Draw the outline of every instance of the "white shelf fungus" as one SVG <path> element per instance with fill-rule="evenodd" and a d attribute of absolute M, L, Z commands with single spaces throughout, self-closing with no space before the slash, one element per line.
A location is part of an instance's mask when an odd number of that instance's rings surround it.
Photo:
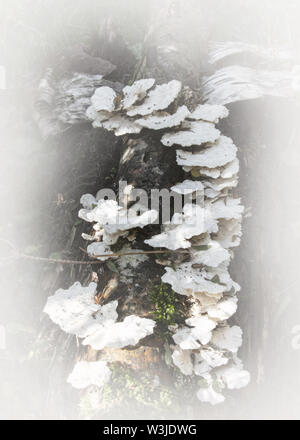
<path fill-rule="evenodd" d="M 155 81 L 155 79 L 151 78 L 147 79 L 142 79 L 134 82 L 133 85 L 129 86 L 125 86 L 123 89 L 123 93 L 124 97 L 122 101 L 122 108 L 125 109 L 130 109 L 131 106 L 142 99 L 147 95 L 147 91 L 154 85 Z"/>
<path fill-rule="evenodd" d="M 207 312 L 209 316 L 210 317 L 214 319 L 223 321 L 228 319 L 236 312 L 237 308 L 237 301 L 238 301 L 236 297 L 230 297 L 230 296 L 224 298 L 215 305 L 207 307 Z"/>
<path fill-rule="evenodd" d="M 224 166 L 224 167 L 220 174 L 222 178 L 231 178 L 237 174 L 239 170 L 239 162 L 237 158 L 236 157 L 233 161 Z"/>
<path fill-rule="evenodd" d="M 83 345 L 90 345 L 93 349 L 100 350 L 105 347 L 118 348 L 122 348 L 131 345 L 135 345 L 143 338 L 153 333 L 153 330 L 156 324 L 154 320 L 139 317 L 134 315 L 129 315 L 121 322 L 117 322 L 109 326 L 104 326 L 100 327 L 83 341 Z"/>
<path fill-rule="evenodd" d="M 210 240 L 207 244 L 202 246 L 208 246 L 208 249 L 204 250 L 200 250 L 192 249 L 191 256 L 192 254 L 192 260 L 191 260 L 193 264 L 200 264 L 206 266 L 212 267 L 216 267 L 225 261 L 229 260 L 230 256 L 229 252 L 221 246 L 218 242 L 214 240 Z"/>
<path fill-rule="evenodd" d="M 199 181 L 186 180 L 182 182 L 175 185 L 171 187 L 171 190 L 180 194 L 190 194 L 194 193 L 199 194 L 203 193 L 204 185 Z"/>
<path fill-rule="evenodd" d="M 109 246 L 105 244 L 102 242 L 93 242 L 87 247 L 87 251 L 89 255 L 94 257 L 100 260 L 100 261 L 104 261 L 110 258 L 109 256 L 99 257 L 97 255 L 112 254 L 112 251 Z"/>
<path fill-rule="evenodd" d="M 208 374 L 209 374 L 212 369 L 212 367 L 204 360 L 199 351 L 195 353 L 194 354 L 194 371 L 195 375 L 199 376 L 204 377 Z"/>
<path fill-rule="evenodd" d="M 192 111 L 188 117 L 189 119 L 200 120 L 200 119 L 206 121 L 216 123 L 218 123 L 219 119 L 227 117 L 229 113 L 228 109 L 222 105 L 214 105 L 205 104 L 201 105 L 198 105 L 193 112 Z"/>
<path fill-rule="evenodd" d="M 161 140 L 162 144 L 166 146 L 171 146 L 175 144 L 180 145 L 184 147 L 188 147 L 194 145 L 200 145 L 204 143 L 216 141 L 220 135 L 220 131 L 211 123 L 203 121 L 199 121 L 187 122 L 187 121 L 182 124 L 183 131 L 172 132 L 164 134 Z"/>
<path fill-rule="evenodd" d="M 185 120 L 189 113 L 187 106 L 182 106 L 177 109 L 175 113 L 171 114 L 164 112 L 158 112 L 137 120 L 136 121 L 137 124 L 148 129 L 159 130 L 166 128 L 175 127 Z"/>
<path fill-rule="evenodd" d="M 113 347 L 120 348 L 129 345 L 134 345 L 142 338 L 153 333 L 153 329 L 156 323 L 153 320 L 139 317 L 134 315 L 127 316 L 122 322 L 117 322 L 118 315 L 116 309 L 119 301 L 113 301 L 101 306 L 95 303 L 94 299 L 96 292 L 96 283 L 90 283 L 89 287 L 84 287 L 78 282 L 66 290 L 60 289 L 52 296 L 48 298 L 44 311 L 49 315 L 53 322 L 59 325 L 65 332 L 73 334 L 81 338 L 85 338 L 82 345 L 90 345 L 95 349 L 102 349 L 105 347 Z"/>
<path fill-rule="evenodd" d="M 217 201 L 211 205 L 212 214 L 215 219 L 221 219 L 219 218 L 228 219 L 240 219 L 242 214 L 244 210 L 244 208 L 240 203 L 240 199 L 226 198 L 226 201 L 225 199 L 221 199 Z"/>
<path fill-rule="evenodd" d="M 237 178 L 232 178 L 226 179 L 220 178 L 222 179 L 207 180 L 203 180 L 202 182 L 204 186 L 205 189 L 209 188 L 209 189 L 213 190 L 213 192 L 217 194 L 221 191 L 226 188 L 232 188 L 236 186 L 237 186 L 238 182 Z"/>
<path fill-rule="evenodd" d="M 68 290 L 61 289 L 57 290 L 53 296 L 48 297 L 44 312 L 48 314 L 52 321 L 60 326 L 65 332 L 73 334 L 79 337 L 84 337 L 88 334 L 90 334 L 97 325 L 97 321 L 92 315 L 102 307 L 94 303 L 94 297 L 96 293 L 97 284 L 92 282 L 87 287 L 83 287 L 79 282 L 75 282 Z"/>
<path fill-rule="evenodd" d="M 172 358 L 174 365 L 178 367 L 182 374 L 187 375 L 192 375 L 193 371 L 193 363 L 191 357 L 191 350 L 182 350 L 181 348 L 177 348 L 173 351 L 172 356 Z"/>
<path fill-rule="evenodd" d="M 222 380 L 229 390 L 230 389 L 238 389 L 244 387 L 248 385 L 250 381 L 250 376 L 249 372 L 240 368 L 236 366 L 231 366 L 233 367 L 225 367 L 221 369 L 217 372 L 217 376 Z"/>
<path fill-rule="evenodd" d="M 211 280 L 214 282 L 219 283 L 224 286 L 224 292 L 229 292 L 233 290 L 235 294 L 237 292 L 241 289 L 240 288 L 239 284 L 233 281 L 230 276 L 228 269 L 228 262 L 225 262 L 220 264 L 217 268 L 209 268 L 205 271 L 205 275 L 207 279 Z"/>
<path fill-rule="evenodd" d="M 53 322 L 59 325 L 61 329 L 68 333 L 76 335 L 78 337 L 83 338 L 91 334 L 103 326 L 109 326 L 117 320 L 118 315 L 116 311 L 118 301 L 113 301 L 105 305 L 101 306 L 95 303 L 96 283 L 90 283 L 88 287 L 83 287 L 80 283 L 76 282 L 67 290 L 61 289 L 57 290 L 54 295 L 49 297 L 44 310 L 49 316 Z"/>
<path fill-rule="evenodd" d="M 188 328 L 189 327 L 185 327 L 176 331 L 176 332 L 173 336 L 173 340 L 181 349 L 186 350 L 191 350 L 196 349 L 200 347 L 200 344 L 197 339 L 196 335 L 192 335 L 192 329 Z"/>
<path fill-rule="evenodd" d="M 225 399 L 223 395 L 215 391 L 211 385 L 210 386 L 202 388 L 199 389 L 197 393 L 197 397 L 201 402 L 205 402 L 209 403 L 213 405 L 217 404 L 222 403 Z"/>
<path fill-rule="evenodd" d="M 206 233 L 217 232 L 218 229 L 216 220 L 213 217 L 209 207 L 208 208 L 188 203 L 183 206 L 183 212 L 174 214 L 170 224 L 164 226 L 165 231 L 160 234 L 156 235 L 149 239 L 145 240 L 145 243 L 153 247 L 165 247 L 169 249 L 174 250 L 181 248 L 187 248 L 191 247 L 191 242 L 188 240 L 194 237 Z"/>
<path fill-rule="evenodd" d="M 205 345 L 209 342 L 212 336 L 212 330 L 216 327 L 216 323 L 212 320 L 205 316 L 198 316 L 194 318 L 190 318 L 186 320 L 186 324 L 192 326 L 192 328 L 184 327 L 176 331 L 173 336 L 173 340 L 180 346 L 180 348 L 184 350 L 189 349 L 195 349 L 200 347 L 200 344 Z"/>
<path fill-rule="evenodd" d="M 128 116 L 144 115 L 148 115 L 155 111 L 167 109 L 171 103 L 176 99 L 181 89 L 181 84 L 178 80 L 173 80 L 165 84 L 158 85 L 152 90 L 148 94 L 144 101 L 141 105 L 133 107 L 133 108 L 127 111 Z"/>
<path fill-rule="evenodd" d="M 240 286 L 232 280 L 228 270 L 232 252 L 228 249 L 239 245 L 242 233 L 241 224 L 243 209 L 239 199 L 233 197 L 233 189 L 238 183 L 239 162 L 237 156 L 237 148 L 231 139 L 223 135 L 215 126 L 220 119 L 228 116 L 228 109 L 222 105 L 198 104 L 192 112 L 185 105 L 177 106 L 176 97 L 182 103 L 181 83 L 175 80 L 154 87 L 155 79 L 150 78 L 139 80 L 124 88 L 119 96 L 109 87 L 99 87 L 93 96 L 86 114 L 94 126 L 113 131 L 116 136 L 127 134 L 137 135 L 145 128 L 149 130 L 162 130 L 160 147 L 177 145 L 176 156 L 177 163 L 196 180 L 187 179 L 172 186 L 171 190 L 182 195 L 189 195 L 189 202 L 185 200 L 182 211 L 174 214 L 170 222 L 163 225 L 160 233 L 144 241 L 153 248 L 180 249 L 189 249 L 187 260 L 172 267 L 166 266 L 162 281 L 169 284 L 176 293 L 189 297 L 190 310 L 184 326 L 173 326 L 172 362 L 185 375 L 198 375 L 203 384 L 196 394 L 199 400 L 214 405 L 225 400 L 220 391 L 226 388 L 239 388 L 248 384 L 251 375 L 244 369 L 236 354 L 242 342 L 242 330 L 237 326 L 229 326 L 227 320 L 237 311 L 237 296 Z M 83 344 L 98 350 L 108 347 L 121 348 L 137 344 L 141 339 L 153 333 L 155 321 L 133 315 L 125 317 L 123 321 L 117 322 L 117 301 L 101 306 L 94 303 L 96 285 L 92 283 L 88 288 L 83 288 L 77 283 L 65 292 L 61 290 L 48 300 L 45 310 L 61 328 L 80 337 L 84 337 Z M 87 238 L 97 240 L 88 246 L 87 250 L 90 255 L 103 260 L 109 258 L 96 256 L 111 253 L 110 246 L 118 241 L 119 237 L 128 236 L 130 229 L 143 227 L 154 222 L 158 216 L 157 211 L 144 209 L 136 203 L 130 211 L 115 202 L 86 194 L 81 197 L 82 207 L 78 216 L 89 222 L 93 222 L 94 235 Z M 135 267 L 148 258 L 126 257 L 115 260 L 123 277 L 130 279 Z M 83 368 L 77 381 L 75 371 L 70 375 L 72 382 L 79 384 L 97 382 Z M 131 159 L 136 150 L 128 148 L 120 163 Z M 138 139 L 142 149 L 146 148 L 140 135 Z M 130 252 L 130 244 L 122 248 Z"/>
<path fill-rule="evenodd" d="M 194 152 L 179 150 L 176 151 L 177 155 L 177 161 L 178 165 L 185 166 L 199 166 L 203 167 L 212 168 L 220 167 L 234 160 L 236 156 L 237 148 L 233 143 L 231 139 L 225 136 L 221 136 L 215 144 L 212 144 L 200 151 Z"/>
<path fill-rule="evenodd" d="M 90 210 L 97 206 L 97 200 L 93 195 L 89 194 L 83 194 L 80 199 L 80 204 L 84 207 L 82 208 Z"/>
<path fill-rule="evenodd" d="M 116 115 L 112 116 L 108 119 L 102 122 L 102 127 L 107 130 L 110 131 L 114 131 L 115 136 L 121 136 L 127 134 L 131 134 L 140 133 L 142 127 L 141 127 L 133 121 L 125 117 L 119 115 Z"/>
<path fill-rule="evenodd" d="M 175 269 L 168 267 L 165 268 L 166 273 L 162 277 L 162 281 L 171 285 L 173 290 L 179 294 L 189 296 L 193 296 L 197 297 L 199 293 L 203 293 L 212 295 L 216 294 L 220 294 L 227 290 L 227 287 L 223 285 L 208 279 L 209 274 L 203 269 L 193 269 L 190 263 L 185 263 L 180 265 Z"/>
<path fill-rule="evenodd" d="M 211 168 L 195 166 L 182 166 L 183 170 L 187 172 L 191 172 L 192 176 L 195 177 L 200 177 L 205 176 L 215 178 L 219 177 L 221 173 L 220 168 Z"/>
<path fill-rule="evenodd" d="M 131 229 L 136 228 L 142 228 L 154 222 L 157 218 L 158 214 L 156 210 L 145 210 L 142 213 L 143 207 L 136 204 L 129 209 L 119 206 L 117 202 L 113 200 L 95 199 L 96 201 L 90 209 L 85 208 L 79 211 L 79 217 L 89 222 L 96 222 L 99 228 L 103 231 L 102 235 L 103 241 L 105 245 L 111 245 L 117 242 L 118 238 Z M 85 195 L 84 201 L 91 200 Z M 136 213 L 140 211 L 140 216 Z M 89 249 L 95 250 L 89 246 Z"/>
<path fill-rule="evenodd" d="M 92 385 L 96 386 L 100 388 L 106 383 L 109 382 L 111 376 L 111 372 L 105 361 L 89 362 L 84 361 L 80 361 L 75 364 L 73 371 L 68 377 L 67 382 L 71 384 L 74 388 L 81 389 L 85 388 Z"/>
<path fill-rule="evenodd" d="M 242 330 L 237 326 L 228 327 L 230 326 L 226 326 L 224 327 L 220 327 L 216 329 L 213 333 L 212 339 L 212 343 L 219 348 L 228 350 L 234 353 L 237 352 L 242 343 Z"/>
<path fill-rule="evenodd" d="M 97 111 L 104 111 L 111 112 L 115 109 L 115 105 L 114 102 L 117 95 L 116 94 L 114 90 L 109 87 L 99 87 L 94 93 L 94 94 L 91 98 L 91 102 L 93 106 L 93 108 Z"/>
<path fill-rule="evenodd" d="M 240 238 L 242 234 L 242 230 L 241 225 L 240 218 L 236 219 L 229 219 L 221 218 L 218 222 L 219 231 L 215 234 L 214 239 L 218 241 L 224 248 L 227 248 L 239 246 L 240 242 Z"/>
<path fill-rule="evenodd" d="M 202 358 L 210 367 L 214 368 L 227 364 L 229 359 L 228 358 L 224 356 L 224 352 L 218 350 L 214 350 L 214 349 L 210 347 L 200 350 L 200 354 Z"/>

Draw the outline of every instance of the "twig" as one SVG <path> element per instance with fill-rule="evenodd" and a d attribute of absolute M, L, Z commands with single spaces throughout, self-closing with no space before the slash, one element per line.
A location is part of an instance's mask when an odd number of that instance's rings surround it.
<path fill-rule="evenodd" d="M 13 249 L 15 253 L 14 255 L 5 257 L 3 259 L 19 258 L 23 258 L 31 260 L 48 262 L 49 263 L 72 264 L 86 265 L 87 264 L 102 264 L 104 261 L 95 260 L 85 261 L 75 260 L 55 259 L 51 258 L 34 256 L 25 254 L 18 251 L 14 245 L 7 240 L 1 239 L 0 240 L 9 245 Z M 147 251 L 125 252 L 120 252 L 108 254 L 104 254 L 94 255 L 94 257 L 99 258 L 104 257 L 108 258 L 113 257 L 118 257 L 135 255 L 154 254 L 164 254 L 177 253 L 175 254 L 182 253 L 187 254 L 191 253 L 187 250 L 155 250 L 151 251 Z M 80 248 L 83 252 L 87 253 L 84 249 Z"/>
<path fill-rule="evenodd" d="M 179 253 L 189 254 L 190 253 L 189 251 L 181 250 L 159 250 L 155 251 L 146 251 L 126 252 L 122 252 L 118 253 L 106 254 L 92 255 L 95 257 L 118 257 L 130 255 L 134 255 L 153 254 L 159 254 L 174 253 L 178 254 Z"/>
<path fill-rule="evenodd" d="M 81 265 L 90 264 L 100 264 L 104 262 L 97 260 L 84 261 L 76 260 L 55 259 L 44 257 L 33 256 L 25 254 L 20 253 L 15 257 L 18 258 L 22 258 L 39 261 L 42 261 L 50 263 L 72 264 L 77 264 Z"/>
<path fill-rule="evenodd" d="M 15 259 L 22 258 L 38 261 L 42 261 L 50 263 L 72 264 L 78 264 L 82 265 L 89 264 L 100 264 L 104 262 L 98 260 L 84 261 L 75 260 L 55 259 L 51 258 L 34 256 L 25 254 L 18 251 L 14 244 L 9 241 L 5 239 L 0 238 L 0 242 L 1 241 L 5 243 L 13 250 L 13 254 L 9 256 L 3 257 L 0 258 L 3 260 Z"/>

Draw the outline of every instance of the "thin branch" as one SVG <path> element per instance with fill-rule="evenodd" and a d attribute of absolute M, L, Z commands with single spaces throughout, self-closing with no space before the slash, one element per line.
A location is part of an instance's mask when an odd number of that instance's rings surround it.
<path fill-rule="evenodd" d="M 87 265 L 88 264 L 102 264 L 104 261 L 96 260 L 84 261 L 76 260 L 56 259 L 29 255 L 19 252 L 13 244 L 7 240 L 1 239 L 0 240 L 4 242 L 12 248 L 14 252 L 14 255 L 5 257 L 2 258 L 7 260 L 13 258 L 17 259 L 18 258 L 22 258 L 37 261 L 42 261 L 50 263 L 71 264 Z M 120 252 L 105 254 L 94 255 L 94 257 L 99 258 L 104 257 L 108 258 L 113 257 L 118 257 L 135 255 L 156 254 L 168 254 L 173 253 L 177 254 L 182 253 L 187 254 L 191 253 L 187 250 L 154 250 L 152 251 Z M 84 252 L 87 254 L 86 250 L 79 248 Z"/>
<path fill-rule="evenodd" d="M 118 253 L 106 254 L 92 255 L 95 257 L 118 257 L 130 255 L 135 255 L 154 254 L 165 254 L 174 253 L 178 254 L 179 253 L 190 254 L 190 252 L 189 251 L 181 250 L 159 250 L 155 251 L 146 251 L 126 252 L 122 252 Z"/>
<path fill-rule="evenodd" d="M 70 264 L 77 264 L 81 265 L 92 264 L 99 264 L 103 263 L 103 261 L 95 260 L 88 261 L 72 260 L 59 259 L 55 259 L 44 257 L 33 256 L 25 254 L 20 253 L 15 257 L 18 258 L 22 258 L 39 261 L 42 261 L 50 263 Z"/>

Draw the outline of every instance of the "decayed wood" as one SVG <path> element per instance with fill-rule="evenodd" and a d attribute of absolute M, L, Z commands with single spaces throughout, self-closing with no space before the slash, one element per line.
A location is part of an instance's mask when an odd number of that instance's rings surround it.
<path fill-rule="evenodd" d="M 149 369 L 155 373 L 157 373 L 157 369 L 161 363 L 161 359 L 160 352 L 158 347 L 145 346 L 141 345 L 140 347 L 130 350 L 126 349 L 104 348 L 100 353 L 90 348 L 88 350 L 86 355 L 86 359 L 90 361 L 101 360 L 107 361 L 108 363 L 117 362 L 123 364 L 130 367 L 135 370 L 140 370 L 145 371 Z"/>

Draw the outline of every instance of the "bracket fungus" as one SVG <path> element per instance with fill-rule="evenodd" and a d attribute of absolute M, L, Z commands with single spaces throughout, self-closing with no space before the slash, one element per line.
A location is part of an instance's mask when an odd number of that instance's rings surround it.
<path fill-rule="evenodd" d="M 171 190 L 180 194 L 191 194 L 195 193 L 198 194 L 202 194 L 203 192 L 204 187 L 201 181 L 198 181 L 186 180 L 182 182 L 175 185 L 171 187 Z"/>
<path fill-rule="evenodd" d="M 148 115 L 156 111 L 161 110 L 168 108 L 171 103 L 176 99 L 181 89 L 181 84 L 178 80 L 173 80 L 165 84 L 158 85 L 148 93 L 143 103 L 137 106 L 135 106 L 131 109 L 126 111 L 128 116 L 144 115 Z"/>
<path fill-rule="evenodd" d="M 142 79 L 134 82 L 133 85 L 129 86 L 125 86 L 123 89 L 123 93 L 124 97 L 122 101 L 122 108 L 126 110 L 130 109 L 136 102 L 146 97 L 148 90 L 153 87 L 154 83 L 155 83 L 155 79 L 151 78 L 147 79 Z"/>
<path fill-rule="evenodd" d="M 95 332 L 86 337 L 83 342 L 83 345 L 89 345 L 96 350 L 101 350 L 106 347 L 111 348 L 122 348 L 128 346 L 135 345 L 143 338 L 153 333 L 153 330 L 156 324 L 154 320 L 139 317 L 134 315 L 129 315 L 121 322 L 116 322 L 109 326 L 102 326 L 97 328 Z"/>
<path fill-rule="evenodd" d="M 189 115 L 189 111 L 186 106 L 182 106 L 177 109 L 175 113 L 171 114 L 164 112 L 157 112 L 143 118 L 136 120 L 136 123 L 146 128 L 156 130 L 161 130 L 165 128 L 175 127 L 185 120 L 185 118 Z"/>
<path fill-rule="evenodd" d="M 141 204 L 134 204 L 129 210 L 119 205 L 115 200 L 109 200 L 101 199 L 99 200 L 88 194 L 81 197 L 84 208 L 79 211 L 79 217 L 89 222 L 95 222 L 94 228 L 96 227 L 101 233 L 103 244 L 89 245 L 88 253 L 91 249 L 91 255 L 98 255 L 95 251 L 98 246 L 100 251 L 102 250 L 105 252 L 99 252 L 98 254 L 110 253 L 108 248 L 104 245 L 110 245 L 115 244 L 120 236 L 127 234 L 129 230 L 136 228 L 142 228 L 153 223 L 157 219 L 158 213 L 156 210 L 146 210 Z M 91 201 L 88 209 L 86 200 Z M 139 210 L 140 215 L 137 214 Z"/>
<path fill-rule="evenodd" d="M 204 249 L 199 250 L 191 248 L 191 262 L 194 264 L 200 264 L 204 266 L 213 267 L 217 267 L 225 261 L 229 261 L 230 255 L 228 251 L 222 247 L 218 241 L 212 240 L 204 240 L 203 243 Z"/>
<path fill-rule="evenodd" d="M 71 384 L 74 388 L 81 389 L 85 388 L 92 385 L 96 386 L 100 388 L 108 382 L 109 382 L 111 376 L 111 372 L 105 361 L 90 362 L 84 361 L 78 361 L 75 365 L 73 370 L 67 379 L 67 382 Z"/>
<path fill-rule="evenodd" d="M 224 106 L 223 105 L 219 105 L 199 104 L 195 109 L 188 117 L 189 119 L 198 120 L 202 120 L 215 123 L 218 123 L 220 118 L 221 119 L 226 117 L 230 114 L 229 113 L 228 109 Z"/>
<path fill-rule="evenodd" d="M 242 343 L 242 330 L 237 326 L 227 326 L 223 327 L 219 327 L 214 331 L 212 339 L 212 343 L 219 348 L 228 350 L 234 353 L 237 352 Z"/>
<path fill-rule="evenodd" d="M 118 301 L 112 301 L 102 306 L 95 303 L 96 283 L 90 283 L 88 287 L 83 287 L 80 283 L 76 282 L 67 290 L 60 289 L 52 296 L 48 298 L 44 311 L 57 324 L 66 332 L 75 335 L 80 338 L 84 338 L 82 342 L 83 345 L 89 345 L 95 349 L 100 350 L 106 347 L 112 347 L 121 348 L 130 345 L 135 345 L 143 338 L 153 333 L 156 322 L 150 319 L 140 317 L 133 315 L 128 316 L 121 322 L 117 322 L 118 314 L 116 310 L 118 305 Z M 83 388 L 90 385 L 102 386 L 109 379 L 110 371 L 104 362 L 78 362 L 67 381 L 77 388 Z"/>
<path fill-rule="evenodd" d="M 201 388 L 198 390 L 197 395 L 198 399 L 202 402 L 206 402 L 211 404 L 213 405 L 221 403 L 225 400 L 225 398 L 222 394 L 215 391 L 212 385 L 209 385 L 209 386 Z"/>
<path fill-rule="evenodd" d="M 58 289 L 53 296 L 48 297 L 44 312 L 48 314 L 52 321 L 60 326 L 65 332 L 73 334 L 79 337 L 84 337 L 88 334 L 98 325 L 96 320 L 93 318 L 93 314 L 100 310 L 101 307 L 94 302 L 94 298 L 97 286 L 96 283 L 90 283 L 88 287 L 83 287 L 79 282 L 75 282 L 69 289 Z"/>
<path fill-rule="evenodd" d="M 175 213 L 170 223 L 165 225 L 164 226 L 164 231 L 160 234 L 156 235 L 149 239 L 145 240 L 145 243 L 153 247 L 165 247 L 172 250 L 191 247 L 191 242 L 189 241 L 192 237 L 207 233 L 217 232 L 218 229 L 216 220 L 213 217 L 209 206 L 202 207 L 201 206 L 188 203 L 184 205 L 182 213 Z"/>
<path fill-rule="evenodd" d="M 216 327 L 216 323 L 214 321 L 203 315 L 195 317 L 186 319 L 185 323 L 191 327 L 183 327 L 179 329 L 174 333 L 173 338 L 174 342 L 179 345 L 181 349 L 196 349 L 201 347 L 201 345 L 206 345 L 210 340 L 212 336 L 212 330 Z"/>
<path fill-rule="evenodd" d="M 217 140 L 220 136 L 220 132 L 212 123 L 203 121 L 185 121 L 182 125 L 183 131 L 172 132 L 164 134 L 161 140 L 163 145 L 168 146 L 179 145 L 183 147 L 189 147 L 193 145 L 200 145 L 209 142 L 213 142 Z"/>
<path fill-rule="evenodd" d="M 141 127 L 134 122 L 129 119 L 128 118 L 117 115 L 113 115 L 102 122 L 102 127 L 107 130 L 110 131 L 114 131 L 115 136 L 121 136 L 127 134 L 133 134 L 138 133 L 141 131 Z"/>
<path fill-rule="evenodd" d="M 188 256 L 173 267 L 166 263 L 162 281 L 170 285 L 175 292 L 188 297 L 190 306 L 186 316 L 184 326 L 173 326 L 172 362 L 183 374 L 200 376 L 203 384 L 196 394 L 200 401 L 214 404 L 224 402 L 224 397 L 219 390 L 237 388 L 248 385 L 250 375 L 243 368 L 236 354 L 242 342 L 242 330 L 237 326 L 230 326 L 227 321 L 237 310 L 237 295 L 241 287 L 230 278 L 229 264 L 233 254 L 229 249 L 238 245 L 242 234 L 241 223 L 243 208 L 239 199 L 234 197 L 233 190 L 238 181 L 239 162 L 237 156 L 237 148 L 231 139 L 223 135 L 215 126 L 219 119 L 228 117 L 228 110 L 222 105 L 198 104 L 193 110 L 189 109 L 180 82 L 176 80 L 155 86 L 155 79 L 149 78 L 136 81 L 131 85 L 124 87 L 119 94 L 107 87 L 99 87 L 93 96 L 87 114 L 94 126 L 114 131 L 115 135 L 132 134 L 140 146 L 144 152 L 143 130 L 147 129 L 147 138 L 153 131 L 155 142 L 160 138 L 161 147 L 177 145 L 176 160 L 185 172 L 190 172 L 192 177 L 172 186 L 171 190 L 183 196 L 189 194 L 193 202 L 185 203 L 181 212 L 175 212 L 170 221 L 162 225 L 160 233 L 146 239 L 144 243 L 154 248 L 164 248 L 176 251 L 186 249 Z M 120 348 L 137 344 L 142 338 L 153 333 L 156 321 L 134 315 L 126 316 L 121 322 L 117 322 L 116 301 L 101 307 L 93 302 L 96 286 L 92 282 L 89 288 L 83 288 L 77 284 L 70 288 L 75 296 L 60 291 L 48 299 L 45 310 L 64 330 L 85 338 L 82 343 L 98 350 L 108 347 Z M 110 253 L 110 245 L 117 243 L 120 237 L 128 237 L 130 249 L 129 230 L 152 224 L 158 217 L 158 211 L 142 209 L 139 216 L 136 209 L 126 209 L 113 200 L 106 200 L 86 194 L 80 199 L 83 207 L 79 212 L 79 217 L 94 224 L 94 242 L 88 246 L 88 253 L 103 260 L 107 259 L 96 255 Z M 122 166 L 132 158 L 137 150 L 128 148 L 120 160 Z M 79 294 L 80 288 L 85 290 L 87 298 L 83 300 Z M 127 267 L 127 262 L 117 261 L 121 270 Z M 95 319 L 90 317 L 95 311 Z"/>
<path fill-rule="evenodd" d="M 99 255 L 111 254 L 112 253 L 111 249 L 108 245 L 103 242 L 93 242 L 87 247 L 87 251 L 89 255 L 93 256 L 101 261 L 104 261 L 110 258 L 110 256 L 103 256 L 99 257 Z"/>
<path fill-rule="evenodd" d="M 172 354 L 172 358 L 174 365 L 178 367 L 182 374 L 187 375 L 192 375 L 193 373 L 193 363 L 191 357 L 192 350 L 184 350 L 176 346 Z"/>
<path fill-rule="evenodd" d="M 205 148 L 200 151 L 192 151 L 177 150 L 177 161 L 178 165 L 185 166 L 193 166 L 211 168 L 221 167 L 234 160 L 236 157 L 237 148 L 236 147 L 231 139 L 227 137 L 222 135 L 214 144 L 208 144 Z"/>
<path fill-rule="evenodd" d="M 44 310 L 49 316 L 53 322 L 59 325 L 61 329 L 68 333 L 73 334 L 80 338 L 84 338 L 96 331 L 100 327 L 105 326 L 109 326 L 117 320 L 118 315 L 116 309 L 119 302 L 113 301 L 102 306 L 95 303 L 95 298 L 97 285 L 93 282 L 86 287 L 82 286 L 79 282 L 75 282 L 68 290 L 60 289 L 56 291 L 54 295 L 49 297 Z"/>
<path fill-rule="evenodd" d="M 139 134 L 143 127 L 159 130 L 168 127 L 173 127 L 179 125 L 188 116 L 189 112 L 186 106 L 179 107 L 173 115 L 163 110 L 167 109 L 177 97 L 181 89 L 181 84 L 178 80 L 173 80 L 168 83 L 154 86 L 155 80 L 150 78 L 136 81 L 130 86 L 126 86 L 122 89 L 122 93 L 118 97 L 113 89 L 105 86 L 97 88 L 91 99 L 91 105 L 87 110 L 86 115 L 92 122 L 94 127 L 101 127 L 109 131 L 113 131 L 116 136 L 121 136 L 127 134 Z"/>
<path fill-rule="evenodd" d="M 201 270 L 193 268 L 191 263 L 184 263 L 177 266 L 176 271 L 172 268 L 168 267 L 165 268 L 166 273 L 162 277 L 162 281 L 171 285 L 172 289 L 179 294 L 189 296 L 193 296 L 197 298 L 198 294 L 201 293 L 212 295 L 217 294 L 221 294 L 226 291 L 227 287 L 214 281 L 210 281 L 208 278 L 208 272 L 203 269 Z"/>
<path fill-rule="evenodd" d="M 216 304 L 212 306 L 208 306 L 207 309 L 207 313 L 210 318 L 217 320 L 224 321 L 228 319 L 236 312 L 237 308 L 237 298 L 235 297 L 227 296 L 229 297 L 225 297 Z"/>
<path fill-rule="evenodd" d="M 200 350 L 200 355 L 205 362 L 212 368 L 214 368 L 227 364 L 229 359 L 228 358 L 224 356 L 224 352 L 216 350 L 210 347 L 209 348 L 205 348 Z"/>
<path fill-rule="evenodd" d="M 236 366 L 230 366 L 232 367 L 223 368 L 217 371 L 217 376 L 221 378 L 221 379 L 227 387 L 229 389 L 238 389 L 247 386 L 250 380 L 250 376 L 249 372 L 240 368 Z"/>
<path fill-rule="evenodd" d="M 117 95 L 113 89 L 109 87 L 104 86 L 96 89 L 92 97 L 91 98 L 91 102 L 93 107 L 97 112 L 100 111 L 105 111 L 110 112 L 114 111 L 115 107 L 115 106 L 114 102 Z"/>

